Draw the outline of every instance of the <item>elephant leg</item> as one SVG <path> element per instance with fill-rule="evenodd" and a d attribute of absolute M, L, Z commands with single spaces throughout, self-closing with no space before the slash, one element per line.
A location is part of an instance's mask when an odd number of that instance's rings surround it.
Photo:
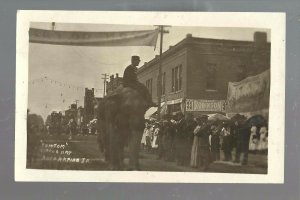
<path fill-rule="evenodd" d="M 106 132 L 104 136 L 103 142 L 104 150 L 104 154 L 105 160 L 106 162 L 110 162 L 110 135 Z"/>
<path fill-rule="evenodd" d="M 125 139 L 121 138 L 119 140 L 119 146 L 118 144 L 119 150 L 118 154 L 119 158 L 120 168 L 122 171 L 124 168 L 124 140 Z"/>
<path fill-rule="evenodd" d="M 119 139 L 117 131 L 111 125 L 110 130 L 110 139 L 109 137 L 110 143 L 110 153 L 109 151 L 110 159 L 111 169 L 114 170 L 119 170 L 120 168 L 119 148 Z"/>
<path fill-rule="evenodd" d="M 106 146 L 104 152 L 104 158 L 106 162 L 110 162 L 110 149 L 108 145 L 106 143 Z"/>
<path fill-rule="evenodd" d="M 139 157 L 140 143 L 142 136 L 139 131 L 133 131 L 131 132 L 131 136 L 130 138 L 128 148 L 129 146 L 129 170 L 140 170 L 139 161 Z"/>

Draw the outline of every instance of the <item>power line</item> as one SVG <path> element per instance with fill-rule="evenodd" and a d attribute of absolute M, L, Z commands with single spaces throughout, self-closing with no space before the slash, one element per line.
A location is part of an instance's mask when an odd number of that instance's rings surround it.
<path fill-rule="evenodd" d="M 87 89 L 87 87 L 75 85 L 60 81 L 50 78 L 49 79 L 46 75 L 45 77 L 39 78 L 29 81 L 29 84 L 32 84 L 44 82 L 48 82 L 48 83 L 56 85 L 62 87 L 66 87 L 70 89 L 84 90 L 86 87 Z M 101 88 L 95 88 L 96 92 L 99 91 L 105 90 Z"/>

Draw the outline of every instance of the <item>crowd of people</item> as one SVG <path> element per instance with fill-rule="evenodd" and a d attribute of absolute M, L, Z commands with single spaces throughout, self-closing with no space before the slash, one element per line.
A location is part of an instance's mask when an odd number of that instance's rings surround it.
<path fill-rule="evenodd" d="M 221 160 L 229 162 L 239 163 L 243 165 L 248 165 L 248 153 L 254 153 L 267 154 L 268 144 L 268 127 L 266 122 L 262 123 L 249 123 L 244 116 L 238 114 L 230 120 L 226 121 L 220 121 L 218 120 L 210 121 L 206 115 L 195 118 L 193 116 L 189 115 L 185 117 L 182 113 L 178 113 L 174 116 L 164 116 L 164 119 L 159 122 L 147 120 L 142 139 L 141 141 L 142 149 L 147 152 L 156 153 L 158 157 L 157 159 L 163 159 L 166 161 L 175 161 L 178 165 L 185 166 L 189 166 L 203 170 L 207 169 L 210 163 Z"/>

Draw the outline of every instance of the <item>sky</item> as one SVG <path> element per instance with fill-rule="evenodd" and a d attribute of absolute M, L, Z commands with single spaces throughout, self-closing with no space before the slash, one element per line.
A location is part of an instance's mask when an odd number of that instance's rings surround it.
<path fill-rule="evenodd" d="M 54 110 L 59 111 L 68 109 L 71 103 L 75 103 L 78 99 L 78 106 L 83 106 L 84 90 L 76 87 L 89 88 L 96 88 L 95 97 L 103 97 L 103 85 L 102 74 L 106 73 L 110 75 L 118 73 L 121 77 L 125 68 L 130 64 L 131 55 L 139 55 L 141 59 L 140 67 L 144 62 L 148 62 L 159 54 L 159 40 L 158 38 L 156 50 L 152 47 L 91 47 L 39 44 L 29 43 L 29 70 L 28 74 L 29 78 L 28 91 L 28 107 L 31 113 L 35 113 L 40 115 L 45 119 L 50 112 Z M 267 32 L 267 38 L 270 42 L 271 33 L 268 29 L 246 28 L 222 28 L 200 27 L 172 27 L 165 28 L 170 32 L 164 35 L 163 51 L 176 44 L 185 38 L 187 34 L 191 34 L 195 37 L 221 39 L 252 41 L 254 32 L 259 31 Z M 152 30 L 156 28 L 155 26 L 107 25 L 101 24 L 78 24 L 74 23 L 70 24 L 55 23 L 55 30 L 80 31 L 122 31 L 145 30 Z M 30 24 L 32 28 L 52 29 L 51 23 L 44 23 L 38 22 Z M 35 81 L 47 76 L 49 81 Z M 69 85 L 74 86 L 69 88 Z"/>

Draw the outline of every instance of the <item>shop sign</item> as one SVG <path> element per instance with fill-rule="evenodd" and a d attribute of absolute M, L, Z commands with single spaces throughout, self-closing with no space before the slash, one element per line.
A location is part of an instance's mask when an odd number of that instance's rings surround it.
<path fill-rule="evenodd" d="M 179 99 L 166 101 L 168 102 L 167 103 L 168 105 L 177 104 L 182 102 L 182 98 Z"/>
<path fill-rule="evenodd" d="M 186 102 L 186 111 L 208 111 L 219 112 L 223 112 L 224 110 L 225 100 L 199 100 L 187 99 Z"/>

